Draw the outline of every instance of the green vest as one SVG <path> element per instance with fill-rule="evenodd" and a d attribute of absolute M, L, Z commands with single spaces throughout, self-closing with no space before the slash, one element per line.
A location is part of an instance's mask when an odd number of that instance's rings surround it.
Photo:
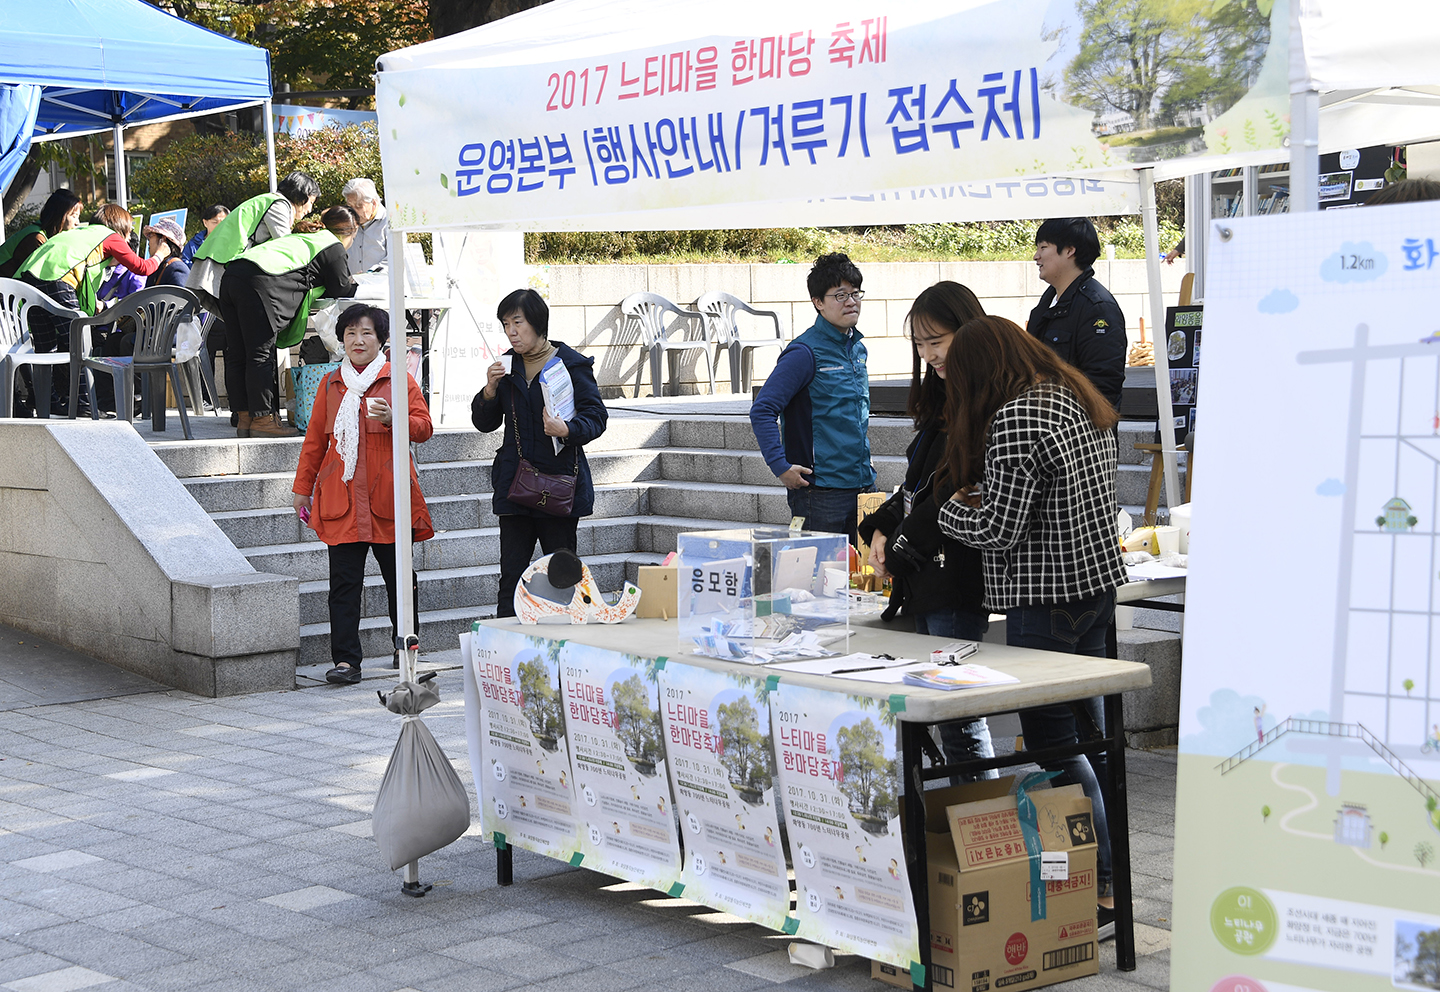
<path fill-rule="evenodd" d="M 16 275 L 30 274 L 38 281 L 47 282 L 59 281 L 76 269 L 76 292 L 82 310 L 93 315 L 98 309 L 96 295 L 107 266 L 103 262 L 87 266 L 87 261 L 105 240 L 116 232 L 104 225 L 90 224 L 58 234 L 34 251 Z"/>
<path fill-rule="evenodd" d="M 250 262 L 268 274 L 277 275 L 298 270 L 311 262 L 328 247 L 341 244 L 338 238 L 327 230 L 310 234 L 293 234 L 270 240 L 245 251 L 238 257 Z M 288 326 L 278 334 L 276 345 L 281 348 L 293 347 L 303 339 L 312 306 L 324 294 L 325 286 L 311 288 L 306 294 L 297 313 Z"/>
<path fill-rule="evenodd" d="M 11 259 L 20 242 L 29 235 L 42 232 L 42 228 L 36 224 L 31 224 L 12 234 L 0 247 L 0 266 Z"/>
<path fill-rule="evenodd" d="M 195 259 L 210 259 L 220 264 L 226 264 L 246 251 L 266 212 L 276 203 L 286 199 L 283 195 L 276 193 L 266 193 L 246 200 L 224 218 L 207 236 L 195 253 Z"/>

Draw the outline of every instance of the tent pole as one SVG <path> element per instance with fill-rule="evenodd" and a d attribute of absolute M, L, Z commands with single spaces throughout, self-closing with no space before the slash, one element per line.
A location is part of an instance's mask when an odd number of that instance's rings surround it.
<path fill-rule="evenodd" d="M 270 192 L 277 192 L 277 181 L 274 130 L 274 124 L 271 99 L 266 99 L 263 104 L 264 128 L 266 141 L 269 188 Z"/>
<path fill-rule="evenodd" d="M 128 194 L 125 171 L 124 132 L 123 124 L 116 122 L 113 126 L 113 134 L 116 192 L 116 202 L 123 207 L 128 207 Z"/>
<path fill-rule="evenodd" d="M 1291 94 L 1290 181 L 1290 208 L 1292 212 L 1318 210 L 1319 142 L 1319 92 L 1311 87 Z"/>
<path fill-rule="evenodd" d="M 1164 324 L 1165 309 L 1162 295 L 1157 213 L 1153 169 L 1140 169 L 1141 191 L 1141 205 L 1148 284 L 1149 305 L 1155 361 L 1155 383 L 1164 472 L 1166 506 L 1177 505 L 1183 498 L 1178 482 L 1175 429 L 1171 400 L 1170 383 Z"/>

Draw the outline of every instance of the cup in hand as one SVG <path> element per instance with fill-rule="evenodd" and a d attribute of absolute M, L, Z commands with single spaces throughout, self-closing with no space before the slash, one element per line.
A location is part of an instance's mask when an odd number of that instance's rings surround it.
<path fill-rule="evenodd" d="M 383 411 L 385 403 L 385 399 L 378 397 L 366 397 L 366 404 L 367 416 L 373 419 L 378 419 Z"/>
<path fill-rule="evenodd" d="M 514 356 L 509 354 L 503 354 L 498 356 L 497 361 L 501 364 L 504 369 L 504 374 L 509 375 L 513 371 L 512 360 Z"/>

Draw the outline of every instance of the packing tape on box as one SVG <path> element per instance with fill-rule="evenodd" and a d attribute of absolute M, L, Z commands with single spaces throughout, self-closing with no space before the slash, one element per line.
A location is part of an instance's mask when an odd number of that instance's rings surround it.
<path fill-rule="evenodd" d="M 1034 802 L 1026 791 L 1060 775 L 1060 771 L 1030 773 L 1019 781 L 1016 787 L 1017 813 L 1029 861 L 1031 893 L 1031 914 L 1032 922 L 1046 919 L 1046 884 L 1041 878 L 1041 857 L 1042 848 L 1037 823 L 1037 812 Z"/>

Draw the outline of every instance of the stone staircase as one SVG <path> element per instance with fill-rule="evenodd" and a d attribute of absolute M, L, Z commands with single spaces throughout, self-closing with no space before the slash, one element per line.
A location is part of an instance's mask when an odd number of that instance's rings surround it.
<path fill-rule="evenodd" d="M 596 512 L 579 523 L 578 550 L 605 591 L 637 578 L 639 565 L 658 563 L 676 544 L 677 533 L 733 525 L 786 524 L 791 519 L 783 490 L 760 458 L 748 418 L 740 415 L 650 415 L 613 410 L 606 434 L 586 448 L 596 487 Z M 154 443 L 158 455 L 257 570 L 294 576 L 300 580 L 301 666 L 329 660 L 328 567 L 325 547 L 292 514 L 291 486 L 301 440 L 228 440 Z M 427 651 L 449 649 L 476 618 L 493 615 L 498 584 L 499 522 L 491 511 L 490 464 L 501 434 L 442 430 L 417 448 L 418 473 L 438 534 L 413 549 L 418 579 L 422 646 Z M 890 491 L 904 479 L 905 449 L 913 435 L 909 420 L 874 418 L 869 429 L 879 488 Z M 391 650 L 383 582 L 372 559 L 368 563 L 361 635 L 365 657 L 387 657 Z M 1122 425 L 1119 499 L 1135 514 L 1144 501 L 1149 465 L 1140 464 L 1132 443 L 1151 438 L 1147 425 Z"/>

